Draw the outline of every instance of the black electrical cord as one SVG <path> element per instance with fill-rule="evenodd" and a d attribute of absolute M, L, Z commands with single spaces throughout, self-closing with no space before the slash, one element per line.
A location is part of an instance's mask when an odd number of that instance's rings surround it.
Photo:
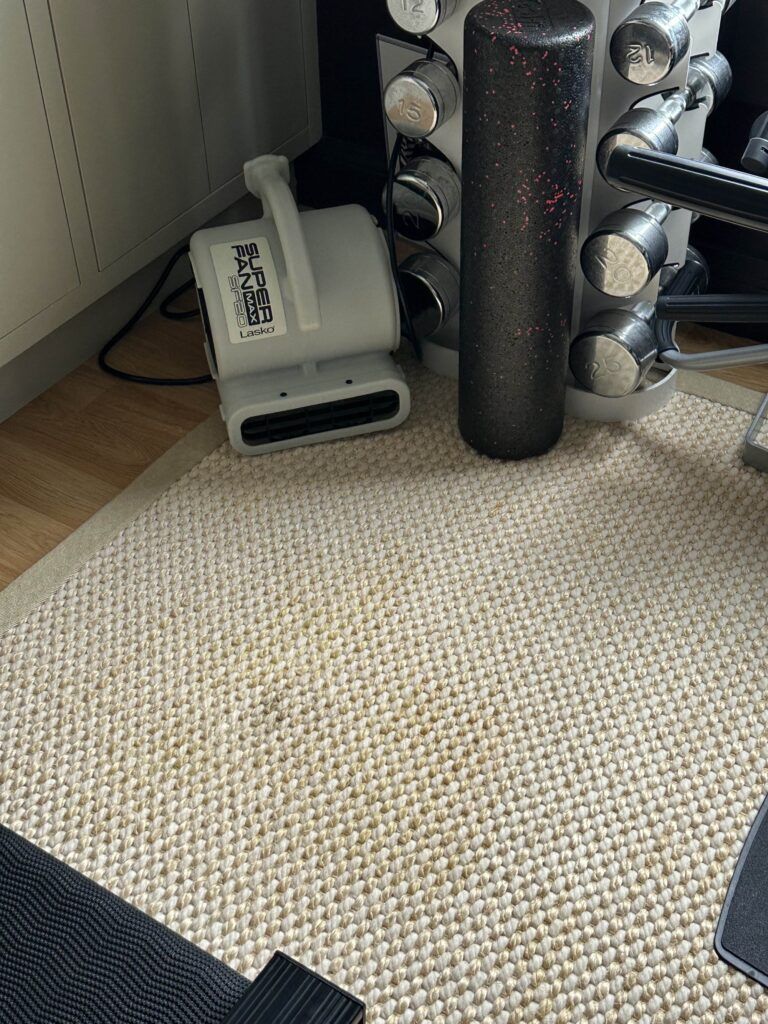
<path fill-rule="evenodd" d="M 140 321 L 157 297 L 177 264 L 190 250 L 185 246 L 174 253 L 150 292 L 141 305 L 128 321 L 102 348 L 98 357 L 98 364 L 103 371 L 119 379 L 133 383 L 152 386 L 192 386 L 211 382 L 213 378 L 209 375 L 190 378 L 157 378 L 129 373 L 111 365 L 106 359 L 109 354 Z"/>
<path fill-rule="evenodd" d="M 195 307 L 185 310 L 179 310 L 172 308 L 174 304 L 179 298 L 190 290 L 195 287 L 196 283 L 194 278 L 192 278 L 173 291 L 164 299 L 159 308 L 162 316 L 168 319 L 176 321 L 185 321 L 199 318 L 200 314 L 199 308 Z"/>

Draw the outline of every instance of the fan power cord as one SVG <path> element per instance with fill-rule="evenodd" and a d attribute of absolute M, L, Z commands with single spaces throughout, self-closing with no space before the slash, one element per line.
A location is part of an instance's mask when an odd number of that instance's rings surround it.
<path fill-rule="evenodd" d="M 175 321 L 185 321 L 200 318 L 200 311 L 198 307 L 180 310 L 172 307 L 178 299 L 196 286 L 195 278 L 191 278 L 168 295 L 162 302 L 159 308 L 161 315 L 166 318 Z"/>
<path fill-rule="evenodd" d="M 209 373 L 203 376 L 184 378 L 159 378 L 135 374 L 119 369 L 108 362 L 107 357 L 141 320 L 157 298 L 173 270 L 181 259 L 190 252 L 187 245 L 175 251 L 148 295 L 133 315 L 101 349 L 98 356 L 98 365 L 105 372 L 119 379 L 133 383 L 152 386 L 184 387 L 210 383 L 213 379 Z M 165 302 L 172 301 L 190 286 L 186 283 L 183 289 L 178 289 L 171 294 Z M 180 315 L 172 319 L 182 319 Z M 192 319 L 191 315 L 182 318 Z"/>

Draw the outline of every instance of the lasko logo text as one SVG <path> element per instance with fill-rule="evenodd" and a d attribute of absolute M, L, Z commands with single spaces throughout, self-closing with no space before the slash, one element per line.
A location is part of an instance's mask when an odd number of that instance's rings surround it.
<path fill-rule="evenodd" d="M 230 240 L 211 247 L 211 256 L 218 283 L 230 342 L 236 345 L 271 341 L 288 333 L 285 310 L 279 279 L 269 240 L 263 236 L 234 242 Z"/>
<path fill-rule="evenodd" d="M 232 245 L 232 249 L 235 259 L 236 273 L 229 276 L 229 282 L 235 305 L 235 312 L 241 338 L 251 338 L 274 334 L 274 311 L 266 271 L 263 265 L 261 253 L 257 243 Z"/>

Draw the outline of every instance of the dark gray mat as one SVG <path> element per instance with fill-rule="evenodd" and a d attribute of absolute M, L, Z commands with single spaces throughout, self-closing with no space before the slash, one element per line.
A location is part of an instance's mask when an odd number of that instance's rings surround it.
<path fill-rule="evenodd" d="M 718 953 L 725 961 L 762 985 L 768 987 L 768 799 L 766 799 L 753 826 L 738 863 L 718 926 L 715 945 Z"/>

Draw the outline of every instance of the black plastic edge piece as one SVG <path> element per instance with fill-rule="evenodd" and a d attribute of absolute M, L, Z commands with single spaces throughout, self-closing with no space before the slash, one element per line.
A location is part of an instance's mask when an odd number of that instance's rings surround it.
<path fill-rule="evenodd" d="M 675 276 L 668 288 L 665 296 L 659 299 L 671 296 L 684 296 L 699 295 L 709 287 L 709 269 L 706 260 L 694 247 L 688 245 L 686 262 Z M 658 344 L 660 354 L 671 351 L 680 352 L 675 337 L 676 319 L 666 319 L 659 314 L 658 304 L 654 324 L 654 330 Z"/>
<path fill-rule="evenodd" d="M 303 1024 L 364 1024 L 366 1008 L 364 1003 L 282 952 L 277 952 L 230 1013 L 223 1024 L 296 1024 L 299 1020 Z"/>
<path fill-rule="evenodd" d="M 741 322 L 750 323 L 768 323 L 768 294 L 760 295 L 696 294 L 668 294 L 659 298 L 657 305 L 657 317 L 662 320 L 671 320 L 680 322 L 723 323 Z"/>
<path fill-rule="evenodd" d="M 729 887 L 725 903 L 718 923 L 714 945 L 717 955 L 730 966 L 735 968 L 751 979 L 768 988 L 768 975 L 760 971 L 726 948 L 724 944 L 724 935 L 732 903 L 737 893 L 743 872 L 750 855 L 753 843 L 759 834 L 768 811 L 768 798 L 766 798 L 753 824 L 738 861 L 737 866 Z"/>
<path fill-rule="evenodd" d="M 617 146 L 609 156 L 604 175 L 609 184 L 698 213 L 702 215 L 752 230 L 768 232 L 768 179 L 730 168 L 707 164 L 673 155 L 626 146 Z"/>

